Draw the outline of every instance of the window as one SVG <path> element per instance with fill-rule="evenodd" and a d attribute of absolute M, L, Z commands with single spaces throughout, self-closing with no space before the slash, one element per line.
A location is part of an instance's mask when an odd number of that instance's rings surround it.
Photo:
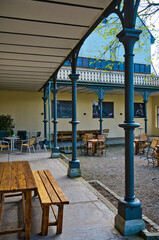
<path fill-rule="evenodd" d="M 159 129 L 159 107 L 157 107 L 157 126 Z"/>
<path fill-rule="evenodd" d="M 71 118 L 72 116 L 72 101 L 57 101 L 57 118 Z M 54 101 L 52 101 L 52 118 L 54 118 Z"/>
<path fill-rule="evenodd" d="M 105 118 L 114 118 L 114 103 L 112 102 L 103 102 L 102 117 Z M 93 104 L 93 118 L 99 118 L 100 116 L 100 109 L 99 102 L 94 101 Z"/>
<path fill-rule="evenodd" d="M 145 112 L 144 103 L 134 103 L 134 118 L 144 118 L 145 116 Z"/>

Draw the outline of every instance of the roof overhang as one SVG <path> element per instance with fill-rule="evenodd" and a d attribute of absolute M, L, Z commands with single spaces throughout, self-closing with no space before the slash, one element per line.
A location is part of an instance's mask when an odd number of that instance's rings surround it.
<path fill-rule="evenodd" d="M 13 90 L 35 91 L 39 91 L 56 71 L 60 68 L 75 48 L 84 41 L 87 37 L 101 21 L 103 17 L 109 15 L 113 7 L 117 4 L 118 0 L 60 0 L 56 1 L 48 0 L 1 0 L 0 3 L 0 89 Z"/>

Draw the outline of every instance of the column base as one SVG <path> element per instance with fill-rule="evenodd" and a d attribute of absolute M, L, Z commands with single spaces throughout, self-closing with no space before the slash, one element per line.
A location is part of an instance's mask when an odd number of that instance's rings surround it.
<path fill-rule="evenodd" d="M 79 160 L 75 160 L 74 162 L 73 160 L 69 162 L 68 174 L 67 172 L 68 177 L 73 178 L 77 177 L 81 177 L 80 163 Z"/>
<path fill-rule="evenodd" d="M 60 156 L 59 148 L 57 147 L 52 149 L 52 153 L 51 157 L 54 158 L 59 158 Z"/>
<path fill-rule="evenodd" d="M 140 231 L 145 229 L 145 224 L 142 218 L 142 208 L 139 200 L 135 198 L 133 201 L 128 202 L 124 200 L 121 199 L 118 204 L 118 213 L 115 218 L 115 227 L 125 236 L 132 235 L 140 232 Z"/>
<path fill-rule="evenodd" d="M 127 236 L 139 233 L 140 231 L 145 229 L 145 224 L 142 218 L 140 219 L 126 220 L 118 214 L 117 214 L 115 218 L 115 226 L 118 231 L 124 236 Z"/>

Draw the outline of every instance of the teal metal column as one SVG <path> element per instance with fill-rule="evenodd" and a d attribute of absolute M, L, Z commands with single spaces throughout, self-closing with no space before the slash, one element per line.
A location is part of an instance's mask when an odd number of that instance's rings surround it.
<path fill-rule="evenodd" d="M 102 125 L 103 119 L 102 118 L 103 104 L 104 91 L 103 88 L 100 88 L 98 92 L 98 99 L 99 97 L 98 101 L 99 99 L 100 113 L 100 120 L 99 118 L 100 126 L 100 135 L 102 135 Z"/>
<path fill-rule="evenodd" d="M 69 76 L 72 82 L 72 121 L 70 122 L 72 125 L 72 161 L 69 162 L 68 176 L 72 178 L 81 176 L 80 163 L 79 159 L 78 161 L 77 158 L 77 123 L 78 125 L 79 121 L 77 121 L 77 105 L 76 107 L 77 101 L 77 81 L 79 77 L 79 74 L 78 74 L 73 73 L 69 75 Z"/>
<path fill-rule="evenodd" d="M 52 150 L 52 158 L 55 158 L 60 157 L 59 146 L 58 148 L 57 141 L 57 122 L 58 124 L 57 115 L 57 95 L 58 91 L 57 88 L 56 77 L 53 82 L 53 90 L 52 90 L 54 97 L 54 102 L 53 100 L 54 108 L 54 120 L 52 121 L 54 125 L 54 146 Z"/>
<path fill-rule="evenodd" d="M 115 218 L 115 225 L 118 230 L 124 235 L 131 235 L 139 232 L 146 227 L 142 218 L 142 210 L 140 202 L 136 197 L 135 199 L 134 190 L 134 128 L 141 126 L 134 122 L 134 97 L 133 74 L 133 58 L 134 56 L 133 51 L 135 42 L 139 40 L 139 36 L 141 31 L 135 29 L 135 21 L 137 9 L 137 4 L 139 4 L 139 1 L 136 1 L 135 6 L 133 0 L 129 1 L 124 1 L 124 29 L 116 36 L 120 39 L 118 40 L 123 43 L 125 51 L 125 119 L 124 123 L 120 124 L 120 127 L 124 128 L 125 132 L 125 197 L 119 201 L 118 208 L 118 213 Z"/>
<path fill-rule="evenodd" d="M 47 121 L 48 123 L 47 116 L 47 102 L 46 104 L 47 98 L 47 87 L 45 87 L 44 92 L 44 96 L 42 98 L 44 102 L 44 121 L 43 119 L 44 125 L 44 138 L 48 139 L 47 138 Z"/>
<path fill-rule="evenodd" d="M 143 102 L 144 100 L 144 106 L 145 110 L 144 108 L 145 112 L 145 120 L 144 118 L 145 122 L 145 133 L 147 133 L 147 120 L 148 122 L 147 115 L 147 108 L 148 98 L 148 94 L 146 90 L 144 93 L 143 99 L 144 97 Z"/>
<path fill-rule="evenodd" d="M 99 118 L 100 124 L 100 135 L 102 135 L 102 121 L 103 123 L 102 115 L 103 103 L 103 99 L 99 99 L 100 113 L 100 120 Z"/>
<path fill-rule="evenodd" d="M 50 94 L 51 82 L 49 82 L 48 89 L 48 105 L 49 119 L 49 123 L 48 121 L 49 125 L 49 147 L 51 150 L 51 112 L 50 99 Z"/>

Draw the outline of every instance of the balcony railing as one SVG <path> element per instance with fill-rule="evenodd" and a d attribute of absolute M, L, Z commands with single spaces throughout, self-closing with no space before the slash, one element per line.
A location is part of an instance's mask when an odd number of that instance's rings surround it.
<path fill-rule="evenodd" d="M 77 69 L 77 73 L 80 74 L 78 82 L 95 83 L 101 83 L 120 84 L 124 84 L 125 81 L 124 72 L 114 72 L 116 71 L 106 72 L 101 70 L 87 69 Z M 134 73 L 134 85 L 147 86 L 158 86 L 159 88 L 159 77 L 154 77 L 149 74 L 140 74 Z M 59 80 L 70 81 L 69 76 L 70 73 L 71 75 L 71 69 L 66 67 L 65 68 L 61 68 L 59 72 L 58 71 L 57 80 Z"/>

